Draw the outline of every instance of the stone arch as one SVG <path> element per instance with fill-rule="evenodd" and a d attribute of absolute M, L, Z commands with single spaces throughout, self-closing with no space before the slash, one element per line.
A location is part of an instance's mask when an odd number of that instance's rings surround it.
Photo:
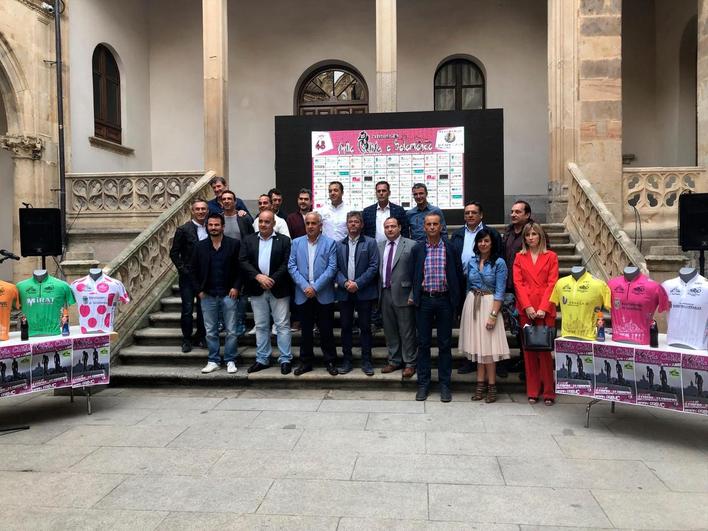
<path fill-rule="evenodd" d="M 17 133 L 26 132 L 27 123 L 33 123 L 27 119 L 28 113 L 31 117 L 31 111 L 19 95 L 29 95 L 29 85 L 19 62 L 10 45 L 4 35 L 0 32 L 0 97 L 2 98 L 7 116 L 8 131 Z"/>

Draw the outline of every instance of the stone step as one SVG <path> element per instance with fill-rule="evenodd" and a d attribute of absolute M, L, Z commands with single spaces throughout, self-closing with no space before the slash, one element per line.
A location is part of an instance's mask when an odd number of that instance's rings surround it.
<path fill-rule="evenodd" d="M 136 344 L 143 346 L 176 346 L 181 345 L 182 339 L 182 335 L 180 329 L 176 326 L 172 327 L 149 327 L 138 330 L 134 333 L 134 337 Z M 385 346 L 385 337 L 381 331 L 372 337 L 372 347 L 381 347 Z M 246 346 L 255 346 L 255 335 L 244 335 L 239 338 L 239 345 Z M 335 328 L 334 333 L 335 345 L 341 349 L 341 328 Z M 292 332 L 292 346 L 299 346 L 301 342 L 301 332 Z M 453 345 L 456 345 L 459 337 L 459 329 L 453 329 L 452 336 Z M 359 348 L 359 336 L 353 337 L 353 344 L 355 348 Z M 434 347 L 437 345 L 436 338 L 436 332 L 434 329 L 432 343 Z M 319 338 L 315 336 L 314 344 L 317 348 L 319 345 Z M 224 335 L 222 332 L 221 337 L 223 342 Z"/>
<path fill-rule="evenodd" d="M 393 388 L 410 390 L 412 401 L 417 385 L 416 376 L 409 380 L 402 380 L 400 371 L 383 375 L 378 369 L 374 376 L 366 376 L 357 368 L 347 375 L 330 376 L 323 367 L 317 367 L 311 372 L 296 377 L 293 373 L 283 376 L 277 366 L 254 374 L 246 374 L 247 364 L 237 363 L 239 369 L 236 374 L 229 374 L 223 369 L 207 374 L 201 374 L 202 361 L 199 365 L 189 366 L 177 366 L 170 364 L 144 365 L 123 365 L 119 364 L 111 366 L 111 384 L 122 386 L 184 385 L 189 386 L 256 386 L 264 388 L 283 387 L 330 388 Z M 453 370 L 452 377 L 453 391 L 471 395 L 476 379 L 476 374 L 459 375 Z M 511 373 L 507 378 L 499 379 L 497 383 L 501 392 L 523 392 L 525 385 L 516 373 Z M 437 383 L 437 369 L 432 369 L 432 381 Z M 469 400 L 469 396 L 458 396 L 456 400 Z M 437 400 L 433 389 L 429 400 Z"/>
<path fill-rule="evenodd" d="M 122 348 L 118 355 L 120 362 L 127 365 L 145 364 L 150 365 L 160 364 L 173 365 L 197 365 L 207 359 L 207 349 L 194 347 L 190 353 L 182 353 L 179 346 L 161 345 L 133 345 Z M 239 345 L 239 360 L 249 364 L 256 360 L 256 347 Z M 388 358 L 388 353 L 385 347 L 372 348 L 372 359 L 375 365 L 380 366 L 385 365 Z M 452 348 L 453 366 L 457 366 L 466 358 L 456 349 Z M 357 347 L 353 352 L 353 360 L 361 360 L 360 352 Z M 277 346 L 273 344 L 274 353 L 272 360 L 273 365 L 277 363 Z M 432 349 L 431 356 L 433 360 L 437 360 L 437 349 Z M 518 349 L 511 349 L 512 357 L 519 357 Z M 295 349 L 293 353 L 297 358 L 299 349 Z M 316 357 L 320 357 L 319 350 L 315 349 Z M 338 357 L 342 356 L 341 349 L 338 349 Z"/>

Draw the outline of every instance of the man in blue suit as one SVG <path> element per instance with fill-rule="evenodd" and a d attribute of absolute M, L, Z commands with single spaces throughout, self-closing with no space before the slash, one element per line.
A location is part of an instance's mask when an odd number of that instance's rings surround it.
<path fill-rule="evenodd" d="M 407 235 L 409 232 L 406 212 L 404 208 L 389 201 L 390 191 L 390 184 L 386 181 L 378 181 L 375 186 L 377 202 L 363 209 L 363 221 L 364 225 L 363 234 L 368 237 L 375 238 L 377 242 L 383 242 L 387 240 L 383 226 L 386 219 L 393 217 L 399 221 L 402 234 Z"/>
<path fill-rule="evenodd" d="M 441 216 L 436 213 L 430 213 L 425 216 L 423 225 L 426 235 L 426 240 L 417 244 L 413 249 L 411 257 L 412 273 L 412 288 L 409 301 L 416 306 L 416 318 L 419 350 L 417 363 L 418 385 L 416 400 L 421 401 L 427 400 L 431 378 L 431 348 L 433 327 L 437 327 L 438 365 L 438 376 L 440 388 L 440 398 L 442 402 L 451 402 L 450 390 L 452 357 L 451 352 L 452 327 L 460 308 L 465 288 L 460 256 L 455 252 L 451 244 L 441 236 L 442 226 Z"/>
<path fill-rule="evenodd" d="M 288 265 L 288 270 L 295 284 L 294 300 L 301 318 L 302 333 L 298 368 L 293 372 L 297 376 L 312 371 L 314 358 L 313 345 L 313 330 L 316 322 L 320 332 L 320 343 L 328 373 L 333 376 L 338 374 L 336 366 L 336 351 L 333 333 L 334 307 L 335 298 L 334 281 L 337 270 L 336 249 L 336 242 L 322 234 L 322 216 L 317 212 L 310 212 L 305 217 L 305 225 L 306 235 L 293 240 Z"/>
<path fill-rule="evenodd" d="M 342 331 L 343 364 L 338 368 L 339 374 L 347 374 L 353 369 L 352 358 L 352 339 L 354 323 L 354 311 L 356 310 L 361 337 L 362 371 L 368 376 L 373 376 L 374 372 L 371 357 L 372 336 L 371 331 L 371 316 L 373 304 L 378 297 L 377 279 L 378 275 L 379 258 L 376 240 L 362 234 L 363 220 L 361 212 L 353 211 L 347 214 L 347 237 L 337 243 L 337 261 L 338 269 L 336 279 L 337 299 L 339 303 Z"/>

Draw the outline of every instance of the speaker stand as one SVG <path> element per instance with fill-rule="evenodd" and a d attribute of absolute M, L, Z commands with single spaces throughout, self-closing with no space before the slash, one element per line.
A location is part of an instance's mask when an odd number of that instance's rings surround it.
<path fill-rule="evenodd" d="M 701 275 L 705 277 L 705 249 L 701 249 L 700 251 L 699 258 L 699 271 Z"/>

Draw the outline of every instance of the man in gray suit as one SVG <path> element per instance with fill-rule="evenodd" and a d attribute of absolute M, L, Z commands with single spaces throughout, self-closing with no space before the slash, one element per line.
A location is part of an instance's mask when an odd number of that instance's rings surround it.
<path fill-rule="evenodd" d="M 390 373 L 403 368 L 403 378 L 411 378 L 416 372 L 417 353 L 415 319 L 415 306 L 408 303 L 412 285 L 411 251 L 417 242 L 401 236 L 401 226 L 398 218 L 390 217 L 384 221 L 384 232 L 387 239 L 378 243 L 380 258 L 380 306 L 383 319 L 384 331 L 389 352 L 387 365 L 382 368 L 382 373 Z"/>

